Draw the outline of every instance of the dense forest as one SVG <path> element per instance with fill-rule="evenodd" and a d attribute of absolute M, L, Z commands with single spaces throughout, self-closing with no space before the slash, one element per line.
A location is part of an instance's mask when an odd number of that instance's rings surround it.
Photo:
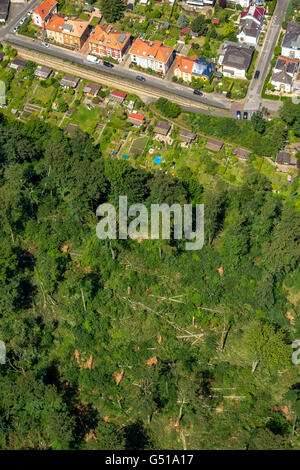
<path fill-rule="evenodd" d="M 299 367 L 291 362 L 292 343 L 300 334 L 300 217 L 291 204 L 272 192 L 271 182 L 246 166 L 242 186 L 236 187 L 216 181 L 214 187 L 201 187 L 188 167 L 175 178 L 159 171 L 153 173 L 134 168 L 125 160 L 103 158 L 88 136 L 80 131 L 69 138 L 59 129 L 35 119 L 23 124 L 0 116 L 0 224 L 0 338 L 6 345 L 6 363 L 0 366 L 0 448 L 5 449 L 300 449 L 300 394 Z M 99 240 L 96 235 L 96 207 L 103 202 L 117 203 L 119 195 L 127 195 L 129 203 L 205 203 L 205 244 L 201 251 L 185 251 L 183 240 Z"/>

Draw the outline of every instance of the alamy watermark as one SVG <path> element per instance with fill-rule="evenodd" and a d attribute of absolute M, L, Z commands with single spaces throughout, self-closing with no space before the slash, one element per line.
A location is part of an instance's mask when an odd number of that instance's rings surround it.
<path fill-rule="evenodd" d="M 4 341 L 0 340 L 0 364 L 5 364 L 6 362 L 6 347 Z"/>
<path fill-rule="evenodd" d="M 0 81 L 0 106 L 5 106 L 6 104 L 6 87 L 5 83 L 1 80 Z"/>
<path fill-rule="evenodd" d="M 194 206 L 190 204 L 181 205 L 176 203 L 170 206 L 166 203 L 160 204 L 151 204 L 150 215 L 147 207 L 143 204 L 139 203 L 133 204 L 128 207 L 127 196 L 119 196 L 118 218 L 115 206 L 109 203 L 105 203 L 98 206 L 96 215 L 102 218 L 97 225 L 96 232 L 99 239 L 125 239 L 129 238 L 134 239 L 170 239 L 173 232 L 173 239 L 179 240 L 184 238 L 186 239 L 185 250 L 199 250 L 203 247 L 204 241 L 204 204 L 198 204 Z M 128 223 L 129 216 L 131 221 Z"/>
<path fill-rule="evenodd" d="M 292 347 L 294 351 L 292 355 L 292 363 L 296 365 L 300 365 L 300 340 L 298 339 L 294 341 L 293 340 Z"/>

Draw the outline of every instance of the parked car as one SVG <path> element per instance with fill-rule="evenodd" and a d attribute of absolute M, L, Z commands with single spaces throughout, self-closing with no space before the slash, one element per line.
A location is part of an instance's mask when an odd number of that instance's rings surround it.
<path fill-rule="evenodd" d="M 193 92 L 194 94 L 199 96 L 203 96 L 203 93 L 201 91 L 197 90 L 193 90 Z"/>
<path fill-rule="evenodd" d="M 255 73 L 254 78 L 257 79 L 259 78 L 260 72 L 258 69 Z"/>
<path fill-rule="evenodd" d="M 41 42 L 41 45 L 44 47 L 48 48 L 51 46 L 49 44 L 45 42 Z"/>
<path fill-rule="evenodd" d="M 136 78 L 136 80 L 143 82 L 147 81 L 146 80 L 143 76 L 137 75 Z"/>
<path fill-rule="evenodd" d="M 237 119 L 240 120 L 241 118 L 241 112 L 238 110 L 236 113 Z"/>
<path fill-rule="evenodd" d="M 104 60 L 103 65 L 107 67 L 113 68 L 115 66 L 113 64 L 107 61 L 105 61 Z"/>
<path fill-rule="evenodd" d="M 244 111 L 243 115 L 243 119 L 246 120 L 248 119 L 248 112 L 246 111 Z"/>
<path fill-rule="evenodd" d="M 14 26 L 13 32 L 15 33 L 19 30 L 19 26 L 18 24 L 15 28 Z"/>

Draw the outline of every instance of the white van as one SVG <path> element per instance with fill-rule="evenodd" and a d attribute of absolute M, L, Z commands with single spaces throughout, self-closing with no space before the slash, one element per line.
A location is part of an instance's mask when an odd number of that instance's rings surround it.
<path fill-rule="evenodd" d="M 87 57 L 87 60 L 94 63 L 100 63 L 99 57 L 98 59 L 96 56 L 94 56 L 89 54 Z"/>

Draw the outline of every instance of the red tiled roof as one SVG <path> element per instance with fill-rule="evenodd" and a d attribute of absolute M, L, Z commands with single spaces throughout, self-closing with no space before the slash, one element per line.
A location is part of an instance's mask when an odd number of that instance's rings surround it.
<path fill-rule="evenodd" d="M 105 28 L 99 25 L 97 25 L 94 31 L 90 36 L 88 40 L 89 43 L 99 45 L 121 51 L 124 49 L 130 40 L 131 36 L 130 33 L 114 30 L 110 24 Z"/>
<path fill-rule="evenodd" d="M 144 116 L 136 113 L 131 113 L 129 116 L 129 118 L 135 119 L 141 121 L 142 121 L 146 118 Z"/>
<path fill-rule="evenodd" d="M 249 14 L 251 16 L 257 20 L 257 21 L 262 22 L 264 14 L 264 10 L 265 11 L 263 7 L 257 7 L 253 5 L 251 5 L 244 11 L 242 11 L 241 16 L 241 18 L 243 18 Z"/>
<path fill-rule="evenodd" d="M 127 95 L 126 93 L 120 92 L 115 90 L 111 92 L 111 95 L 120 97 L 125 99 Z"/>
<path fill-rule="evenodd" d="M 54 6 L 57 5 L 57 1 L 55 0 L 45 0 L 35 8 L 34 13 L 40 16 L 42 20 L 44 20 Z"/>
<path fill-rule="evenodd" d="M 144 58 L 152 58 L 157 61 L 164 63 L 168 63 L 167 62 L 172 54 L 173 54 L 174 50 L 171 46 L 166 46 L 160 41 L 156 40 L 152 42 L 143 40 L 138 37 L 134 42 L 129 52 L 131 54 Z"/>

